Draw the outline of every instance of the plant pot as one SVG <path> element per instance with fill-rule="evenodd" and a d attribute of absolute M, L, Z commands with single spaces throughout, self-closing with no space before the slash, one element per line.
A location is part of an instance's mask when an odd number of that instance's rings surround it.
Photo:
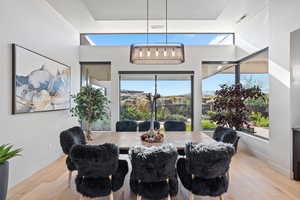
<path fill-rule="evenodd" d="M 6 160 L 4 163 L 0 163 L 0 200 L 6 200 L 7 191 L 8 185 L 9 166 L 9 164 Z"/>

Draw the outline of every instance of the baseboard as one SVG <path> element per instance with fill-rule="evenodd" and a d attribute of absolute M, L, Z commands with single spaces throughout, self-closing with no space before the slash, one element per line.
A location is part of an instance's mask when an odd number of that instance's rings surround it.
<path fill-rule="evenodd" d="M 272 160 L 268 159 L 267 158 L 268 165 L 273 169 L 283 175 L 292 179 L 293 178 L 293 174 L 292 171 L 286 168 L 282 167 Z"/>

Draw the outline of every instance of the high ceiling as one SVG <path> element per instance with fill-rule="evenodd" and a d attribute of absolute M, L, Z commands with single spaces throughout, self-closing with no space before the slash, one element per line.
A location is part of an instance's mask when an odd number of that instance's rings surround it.
<path fill-rule="evenodd" d="M 82 0 L 91 13 L 91 14 L 95 20 L 142 20 L 146 19 L 147 7 L 147 0 Z M 225 8 L 230 0 L 168 0 L 168 18 L 172 20 L 216 20 Z M 149 18 L 151 19 L 158 20 L 165 19 L 166 13 L 166 0 L 149 0 Z"/>
<path fill-rule="evenodd" d="M 146 0 L 47 0 L 50 5 L 77 29 L 80 33 L 143 33 L 147 31 L 146 20 Z M 168 0 L 168 16 L 169 20 L 168 27 L 169 32 L 195 33 L 196 32 L 234 32 L 234 28 L 237 22 L 242 16 L 246 15 L 245 20 L 249 20 L 263 10 L 268 5 L 268 0 Z M 150 17 L 149 28 L 149 32 L 164 32 L 166 27 L 165 22 L 165 0 L 149 0 L 149 19 Z"/>

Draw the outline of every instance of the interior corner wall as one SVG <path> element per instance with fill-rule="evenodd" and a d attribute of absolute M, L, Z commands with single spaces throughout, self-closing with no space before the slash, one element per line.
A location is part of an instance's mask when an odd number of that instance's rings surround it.
<path fill-rule="evenodd" d="M 11 43 L 16 43 L 51 58 L 71 66 L 72 74 L 72 93 L 79 89 L 80 74 L 79 57 L 79 32 L 77 31 L 44 0 L 28 0 L 24 1 L 16 0 L 0 0 L 0 92 L 1 96 L 0 101 L 0 120 L 1 124 L 0 139 L 0 144 L 9 143 L 24 149 L 21 157 L 17 157 L 10 160 L 10 173 L 9 186 L 10 188 L 23 180 L 55 160 L 62 154 L 59 142 L 59 132 L 78 123 L 76 120 L 71 118 L 69 111 L 59 111 L 39 113 L 11 115 L 12 99 L 12 53 Z"/>
<path fill-rule="evenodd" d="M 290 39 L 291 33 L 300 27 L 300 15 L 299 11 L 300 5 L 300 1 L 296 0 L 279 1 L 275 0 L 270 0 L 266 8 L 256 15 L 247 19 L 236 27 L 237 45 L 240 50 L 241 54 L 250 54 L 265 47 L 269 46 L 269 74 L 270 102 L 269 107 L 270 113 L 270 138 L 269 142 L 261 141 L 255 138 L 247 139 L 251 136 L 243 136 L 242 142 L 246 144 L 247 149 L 255 154 L 262 159 L 267 160 L 271 167 L 285 175 L 292 177 L 292 138 L 291 129 L 292 127 L 291 110 L 296 109 L 291 103 L 291 88 Z"/>
<path fill-rule="evenodd" d="M 292 102 L 291 107 L 296 109 L 291 109 L 292 115 L 292 127 L 295 128 L 299 128 L 300 126 L 300 111 L 296 108 L 300 108 L 300 29 L 298 29 L 298 30 L 291 33 L 291 65 L 292 75 L 291 96 L 291 100 Z"/>

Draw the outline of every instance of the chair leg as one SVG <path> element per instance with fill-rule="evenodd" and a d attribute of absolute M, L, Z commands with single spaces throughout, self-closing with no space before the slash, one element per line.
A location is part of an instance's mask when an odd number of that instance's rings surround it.
<path fill-rule="evenodd" d="M 189 192 L 189 200 L 194 200 L 194 196 L 192 192 Z"/>
<path fill-rule="evenodd" d="M 111 192 L 111 194 L 109 196 L 109 200 L 113 200 L 113 192 Z"/>
<path fill-rule="evenodd" d="M 72 172 L 73 171 L 69 171 L 68 180 L 68 186 L 70 189 L 71 185 L 72 173 Z"/>
<path fill-rule="evenodd" d="M 189 200 L 194 200 L 194 196 L 192 192 L 190 190 L 189 195 Z M 195 176 L 192 174 L 192 180 L 193 180 Z"/>
<path fill-rule="evenodd" d="M 219 200 L 224 200 L 223 196 L 221 195 L 219 198 Z"/>
<path fill-rule="evenodd" d="M 137 200 L 142 200 L 142 197 L 141 196 L 137 194 Z"/>

